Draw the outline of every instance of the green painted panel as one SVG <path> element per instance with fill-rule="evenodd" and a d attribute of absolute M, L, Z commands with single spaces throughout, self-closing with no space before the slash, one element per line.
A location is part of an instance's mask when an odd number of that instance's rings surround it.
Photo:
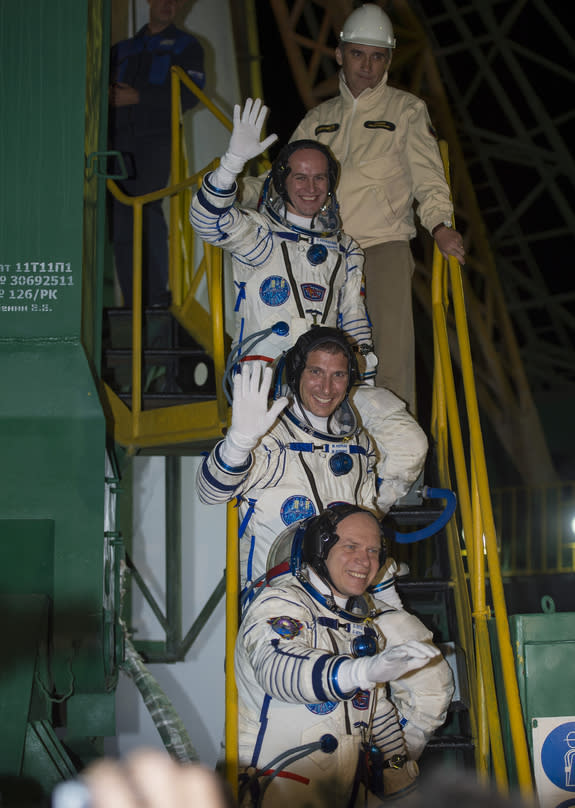
<path fill-rule="evenodd" d="M 575 670 L 575 624 L 569 640 L 549 641 L 538 643 L 529 643 L 525 645 L 526 710 L 530 722 L 532 717 L 546 717 L 575 715 L 575 689 L 573 685 L 573 678 Z M 575 623 L 575 615 L 571 615 L 573 623 Z"/>
<path fill-rule="evenodd" d="M 2 663 L 0 667 L 0 725 L 5 729 L 0 735 L 0 773 L 16 775 L 20 774 L 35 677 L 38 649 L 41 641 L 46 638 L 48 622 L 48 599 L 40 595 L 0 595 L 0 627 L 2 639 Z"/>
<path fill-rule="evenodd" d="M 51 335 L 71 336 L 80 334 L 81 311 L 85 97 L 86 89 L 86 30 L 87 4 L 76 0 L 28 0 L 24 3 L 0 3 L 0 50 L 2 57 L 0 76 L 0 109 L 10 112 L 4 119 L 0 156 L 1 195 L 0 200 L 0 336 L 36 337 Z"/>
<path fill-rule="evenodd" d="M 58 694 L 67 693 L 74 678 L 76 687 L 92 690 L 106 686 L 102 648 L 104 549 L 104 496 L 105 424 L 97 392 L 83 350 L 79 344 L 50 344 L 34 346 L 18 344 L 0 346 L 0 373 L 5 380 L 11 379 L 0 402 L 0 435 L 4 461 L 10 469 L 0 495 L 0 517 L 5 520 L 50 520 L 53 524 L 53 580 L 55 671 Z M 32 543 L 24 561 L 16 557 L 2 575 L 16 579 L 21 575 L 20 566 L 35 557 Z"/>
<path fill-rule="evenodd" d="M 48 795 L 55 786 L 63 780 L 72 778 L 78 773 L 78 768 L 74 764 L 56 735 L 51 725 L 45 721 L 31 723 L 28 727 L 22 771 L 25 776 L 42 784 L 44 794 Z"/>
<path fill-rule="evenodd" d="M 109 693 L 93 693 L 79 694 L 71 698 L 67 704 L 67 733 L 64 741 L 68 742 L 68 737 L 93 736 L 115 736 L 115 692 Z"/>
<path fill-rule="evenodd" d="M 28 632 L 26 613 L 14 612 L 10 626 L 14 637 L 27 634 L 27 644 L 14 651 L 22 674 L 19 706 L 4 721 L 1 710 L 11 683 L 0 683 L 0 716 L 4 730 L 0 749 L 13 747 L 14 769 L 22 762 L 23 740 L 28 720 L 24 773 L 51 785 L 69 768 L 52 726 L 52 703 L 61 705 L 58 720 L 66 723 L 68 711 L 78 748 L 87 732 L 86 744 L 96 750 L 92 735 L 113 734 L 113 662 L 108 660 L 112 617 L 104 612 L 105 421 L 96 382 L 100 354 L 103 246 L 105 242 L 105 180 L 85 158 L 105 148 L 110 0 L 28 0 L 20 4 L 0 2 L 0 108 L 6 113 L 0 147 L 0 370 L 4 388 L 0 403 L 0 442 L 5 473 L 0 494 L 0 592 L 6 597 L 42 597 L 50 606 L 50 618 L 37 633 Z M 31 678 L 35 663 L 41 675 Z"/>
<path fill-rule="evenodd" d="M 510 632 L 515 654 L 519 689 L 523 713 L 530 743 L 532 718 L 558 716 L 575 714 L 575 690 L 573 686 L 573 672 L 575 668 L 575 612 L 513 615 L 509 618 Z"/>
<path fill-rule="evenodd" d="M 17 593 L 36 594 L 40 593 L 51 597 L 53 593 L 54 563 L 54 524 L 52 520 L 44 519 L 26 519 L 18 520 L 0 519 L 0 535 L 3 539 L 0 543 L 0 592 L 4 594 Z M 32 564 L 29 559 L 35 559 Z"/>
<path fill-rule="evenodd" d="M 110 0 L 90 0 L 88 7 L 87 61 L 85 154 L 87 167 L 85 179 L 84 198 L 83 310 L 82 340 L 97 372 L 100 367 L 104 267 L 108 251 L 106 212 L 105 161 L 95 155 L 107 149 L 108 89 L 110 37 Z M 108 304 L 113 305 L 113 298 Z"/>

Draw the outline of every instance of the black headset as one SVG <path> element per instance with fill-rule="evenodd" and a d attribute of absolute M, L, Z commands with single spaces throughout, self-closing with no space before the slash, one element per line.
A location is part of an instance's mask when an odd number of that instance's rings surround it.
<path fill-rule="evenodd" d="M 326 580 L 330 580 L 326 562 L 329 552 L 339 539 L 337 532 L 337 525 L 350 515 L 357 513 L 366 513 L 376 521 L 380 529 L 381 545 L 379 556 L 379 566 L 382 567 L 387 557 L 387 552 L 379 521 L 373 513 L 365 508 L 351 503 L 338 503 L 326 509 L 321 513 L 306 520 L 303 535 L 301 547 L 301 560 L 309 565 L 322 577 Z"/>

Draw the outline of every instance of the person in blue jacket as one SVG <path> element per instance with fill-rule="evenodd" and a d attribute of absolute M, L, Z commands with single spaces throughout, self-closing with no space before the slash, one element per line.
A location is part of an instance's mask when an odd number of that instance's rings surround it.
<path fill-rule="evenodd" d="M 171 88 L 170 69 L 172 65 L 181 67 L 200 88 L 204 88 L 205 81 L 203 48 L 195 37 L 175 26 L 174 20 L 183 0 L 149 0 L 149 22 L 132 37 L 118 42 L 111 50 L 109 103 L 110 107 L 109 148 L 121 152 L 128 177 L 117 183 L 123 192 L 133 197 L 146 194 L 166 186 L 169 180 L 171 139 Z M 143 291 L 145 306 L 169 307 L 167 226 L 160 201 L 145 204 L 143 212 Z M 132 307 L 133 218 L 131 208 L 113 199 L 111 224 L 117 275 L 126 307 Z M 183 88 L 181 98 L 183 113 L 197 103 L 197 97 L 188 88 Z"/>

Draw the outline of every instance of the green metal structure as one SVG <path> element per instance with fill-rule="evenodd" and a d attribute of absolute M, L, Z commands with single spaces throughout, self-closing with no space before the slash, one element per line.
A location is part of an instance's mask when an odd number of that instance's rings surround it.
<path fill-rule="evenodd" d="M 0 105 L 5 114 L 0 161 L 3 190 L 0 222 L 0 373 L 4 383 L 0 404 L 0 435 L 5 473 L 0 509 L 0 582 L 3 648 L 0 671 L 1 775 L 35 778 L 45 790 L 101 751 L 102 736 L 114 734 L 117 633 L 115 628 L 116 556 L 122 551 L 113 524 L 115 473 L 106 453 L 105 421 L 96 384 L 101 316 L 101 224 L 103 220 L 103 181 L 86 158 L 102 139 L 99 110 L 108 43 L 103 25 L 108 13 L 105 1 L 33 0 L 22 5 L 0 5 L 0 46 L 4 57 L 0 79 Z"/>

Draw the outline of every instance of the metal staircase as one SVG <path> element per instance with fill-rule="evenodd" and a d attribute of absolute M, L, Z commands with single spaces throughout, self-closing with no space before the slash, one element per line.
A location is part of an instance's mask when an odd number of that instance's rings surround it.
<path fill-rule="evenodd" d="M 142 410 L 150 410 L 177 405 L 216 400 L 216 384 L 213 358 L 181 325 L 167 309 L 150 309 L 144 310 L 143 328 L 142 377 L 144 381 L 142 395 Z M 127 406 L 131 407 L 132 395 L 131 387 L 133 354 L 132 337 L 132 311 L 121 308 L 111 308 L 104 311 L 102 371 L 102 379 Z"/>
<path fill-rule="evenodd" d="M 224 127 L 231 128 L 231 123 L 206 95 L 178 68 L 172 68 L 172 93 L 175 100 L 172 111 L 172 169 L 170 187 L 139 197 L 125 197 L 112 179 L 107 180 L 108 190 L 121 202 L 133 208 L 135 257 L 132 312 L 108 309 L 105 315 L 101 391 L 107 415 L 108 428 L 118 444 L 130 451 L 173 452 L 175 446 L 181 453 L 202 451 L 220 438 L 228 420 L 228 406 L 219 379 L 223 378 L 226 343 L 224 324 L 223 260 L 221 252 L 195 238 L 187 219 L 191 195 L 201 182 L 203 174 L 217 165 L 216 159 L 200 172 L 191 175 L 188 169 L 180 104 L 180 82 L 184 83 Z M 169 311 L 142 310 L 142 207 L 156 199 L 169 199 L 170 285 L 173 303 Z"/>

